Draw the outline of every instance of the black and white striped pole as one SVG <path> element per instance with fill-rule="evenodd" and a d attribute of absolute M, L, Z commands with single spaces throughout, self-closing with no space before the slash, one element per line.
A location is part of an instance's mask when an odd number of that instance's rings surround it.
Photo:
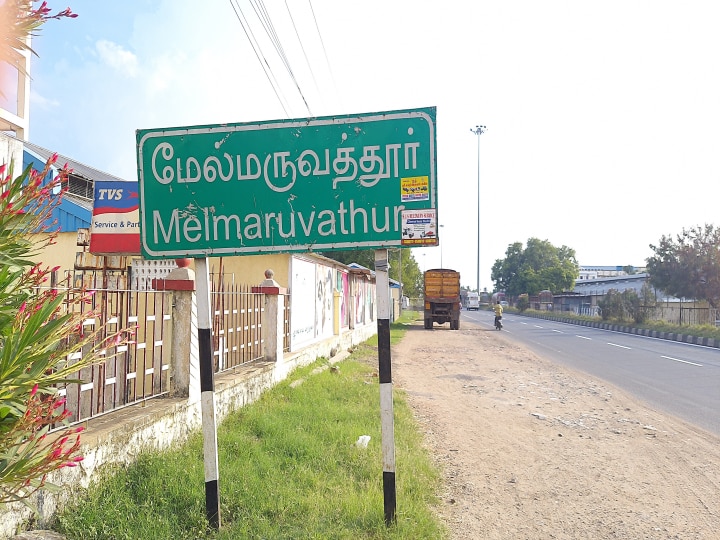
<path fill-rule="evenodd" d="M 219 475 L 215 408 L 213 355 L 211 333 L 211 311 L 208 262 L 206 258 L 195 258 L 198 325 L 198 338 L 201 394 L 201 406 L 203 441 L 206 515 L 211 528 L 219 529 L 221 523 L 219 501 Z"/>
<path fill-rule="evenodd" d="M 376 249 L 375 255 L 378 343 L 380 398 L 381 420 L 381 438 L 383 467 L 384 522 L 388 525 L 395 521 L 396 505 L 395 460 L 394 423 L 390 336 L 390 318 L 391 310 L 389 280 L 389 262 L 387 249 Z"/>

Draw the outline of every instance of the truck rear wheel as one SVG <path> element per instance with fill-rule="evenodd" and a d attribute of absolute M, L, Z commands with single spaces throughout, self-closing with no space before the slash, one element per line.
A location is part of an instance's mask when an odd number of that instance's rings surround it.
<path fill-rule="evenodd" d="M 451 330 L 459 330 L 459 320 L 455 320 L 457 321 L 451 321 L 450 327 L 451 325 Z"/>
<path fill-rule="evenodd" d="M 425 319 L 424 328 L 427 329 L 432 329 L 433 323 L 432 319 L 431 318 L 427 318 Z"/>

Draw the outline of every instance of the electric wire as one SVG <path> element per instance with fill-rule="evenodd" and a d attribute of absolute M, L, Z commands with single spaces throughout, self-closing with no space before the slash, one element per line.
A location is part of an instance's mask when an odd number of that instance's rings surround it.
<path fill-rule="evenodd" d="M 264 55 L 259 44 L 255 38 L 251 28 L 237 0 L 230 0 L 231 5 L 256 56 L 286 116 L 289 118 L 290 116 L 284 102 L 284 96 L 281 97 L 282 92 L 272 70 Z M 242 22 L 245 18 L 245 23 Z"/>
<path fill-rule="evenodd" d="M 289 16 L 293 26 L 294 30 L 302 51 L 312 78 L 316 90 L 320 95 L 320 90 L 313 70 L 311 64 L 304 47 L 298 29 L 296 25 L 291 11 L 288 4 L 287 0 L 285 0 L 285 5 Z"/>
<path fill-rule="evenodd" d="M 320 41 L 326 62 L 335 91 L 335 93 L 342 105 L 342 96 L 338 91 L 337 86 L 332 68 L 328 57 L 326 48 L 323 40 L 315 13 L 312 4 L 312 0 L 308 0 L 308 1 L 312 15 Z"/>
<path fill-rule="evenodd" d="M 249 0 L 268 37 L 273 44 L 277 53 L 284 65 L 300 96 L 310 116 L 313 116 L 312 112 L 289 61 L 278 35 L 275 29 L 270 16 L 266 9 L 262 0 Z"/>

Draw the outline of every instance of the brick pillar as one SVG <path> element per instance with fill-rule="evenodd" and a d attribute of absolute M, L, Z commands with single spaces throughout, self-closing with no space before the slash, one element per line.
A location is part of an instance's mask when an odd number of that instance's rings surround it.
<path fill-rule="evenodd" d="M 272 270 L 266 270 L 265 275 L 266 279 L 258 286 L 252 287 L 252 293 L 261 293 L 265 295 L 265 307 L 263 321 L 262 321 L 264 345 L 263 353 L 266 360 L 280 364 L 283 362 L 283 336 L 284 326 L 285 296 L 287 293 L 287 289 L 281 286 L 272 278 L 273 274 Z"/>
<path fill-rule="evenodd" d="M 199 354 L 197 324 L 197 306 L 195 292 L 195 272 L 185 265 L 175 269 L 164 279 L 152 279 L 152 287 L 157 291 L 173 291 L 172 332 L 171 359 L 169 374 L 169 392 L 172 397 L 188 397 L 192 402 L 200 399 L 199 376 Z M 179 260 L 177 264 L 185 264 Z"/>

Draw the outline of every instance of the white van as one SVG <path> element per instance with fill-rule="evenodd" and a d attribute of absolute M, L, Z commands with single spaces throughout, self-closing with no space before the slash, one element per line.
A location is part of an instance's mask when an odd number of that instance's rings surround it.
<path fill-rule="evenodd" d="M 472 292 L 468 292 L 467 297 L 466 310 L 479 310 L 480 305 L 478 293 Z"/>

